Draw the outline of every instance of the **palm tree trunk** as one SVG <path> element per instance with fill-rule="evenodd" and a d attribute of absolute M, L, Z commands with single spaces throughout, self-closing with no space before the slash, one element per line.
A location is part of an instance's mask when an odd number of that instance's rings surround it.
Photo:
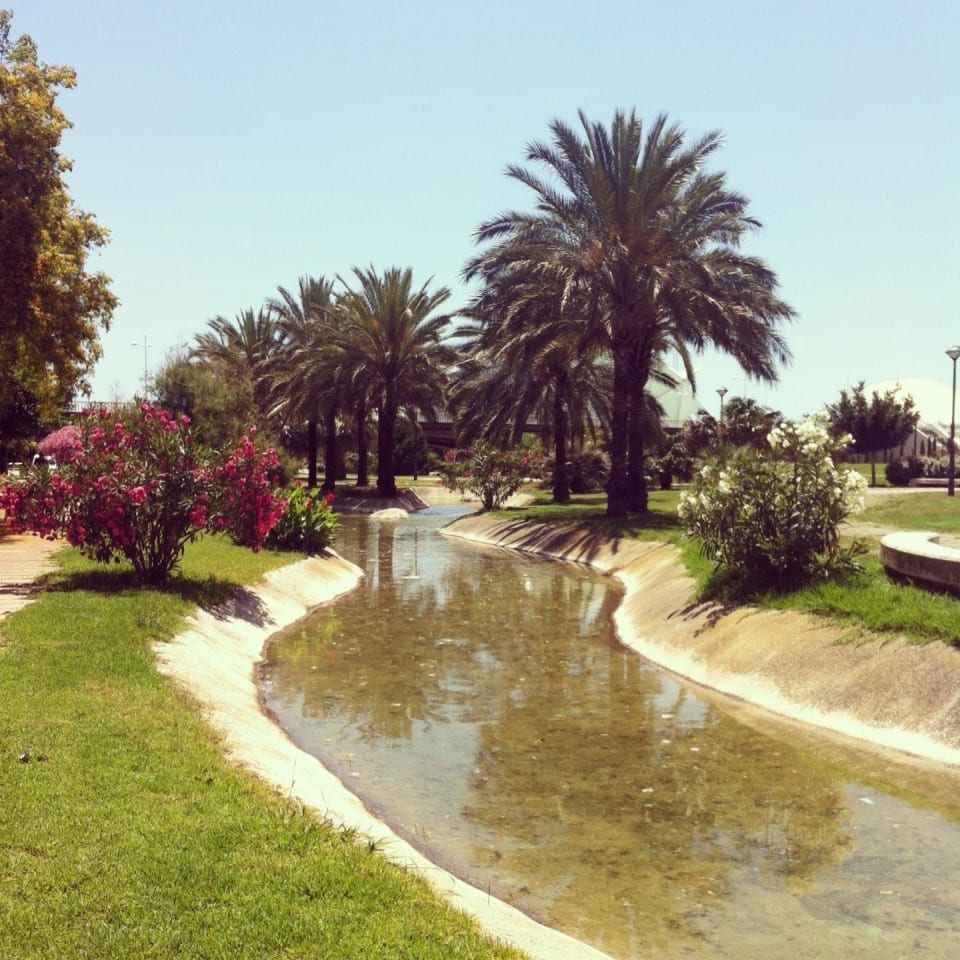
<path fill-rule="evenodd" d="M 616 329 L 612 344 L 613 352 L 613 383 L 611 403 L 610 472 L 607 491 L 608 495 L 607 515 L 611 517 L 626 517 L 628 513 L 629 492 L 627 466 L 629 418 L 629 390 L 631 370 L 631 356 L 628 342 L 622 331 L 624 319 L 615 318 Z"/>
<path fill-rule="evenodd" d="M 632 512 L 646 512 L 648 505 L 648 494 L 645 469 L 644 404 L 644 390 L 638 377 L 634 377 L 630 385 L 630 394 L 628 440 L 628 509 Z"/>
<path fill-rule="evenodd" d="M 307 457 L 308 479 L 308 489 L 312 490 L 316 488 L 317 484 L 317 468 L 318 436 L 316 419 L 312 418 L 307 421 Z"/>
<path fill-rule="evenodd" d="M 325 492 L 335 493 L 336 483 L 336 477 L 338 469 L 337 430 L 337 408 L 335 404 L 331 404 L 325 412 L 324 477 L 322 488 Z"/>
<path fill-rule="evenodd" d="M 357 436 L 358 457 L 357 462 L 357 487 L 365 487 L 369 485 L 368 462 L 368 437 L 366 419 L 366 405 L 364 401 L 359 401 L 356 408 Z"/>
<path fill-rule="evenodd" d="M 558 384 L 554 396 L 554 408 L 553 417 L 555 462 L 553 492 L 553 502 L 560 504 L 566 504 L 570 502 L 570 494 L 569 479 L 567 467 L 567 446 L 568 424 L 567 412 L 563 388 Z"/>
<path fill-rule="evenodd" d="M 378 421 L 378 447 L 377 488 L 378 496 L 386 498 L 396 497 L 397 493 L 394 462 L 394 444 L 397 413 L 397 403 L 387 400 L 379 410 Z"/>

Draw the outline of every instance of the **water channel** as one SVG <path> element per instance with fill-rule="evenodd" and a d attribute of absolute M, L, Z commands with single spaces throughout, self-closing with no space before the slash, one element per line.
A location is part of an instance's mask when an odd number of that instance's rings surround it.
<path fill-rule="evenodd" d="M 827 751 L 802 749 L 793 738 L 738 719 L 619 645 L 610 619 L 620 597 L 617 585 L 580 567 L 477 547 L 437 534 L 460 508 L 435 508 L 398 523 L 344 517 L 336 549 L 367 572 L 362 586 L 271 641 L 260 682 L 267 705 L 301 747 L 320 758 L 381 818 L 452 873 L 614 957 L 848 958 L 960 956 L 960 803 L 916 794 L 908 771 L 883 774 Z"/>

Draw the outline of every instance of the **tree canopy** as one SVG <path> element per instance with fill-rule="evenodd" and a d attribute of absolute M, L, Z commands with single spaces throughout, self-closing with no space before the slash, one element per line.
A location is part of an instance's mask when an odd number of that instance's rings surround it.
<path fill-rule="evenodd" d="M 898 397 L 899 387 L 881 394 L 875 389 L 869 399 L 865 392 L 865 385 L 862 380 L 854 389 L 841 391 L 839 400 L 827 408 L 835 430 L 842 433 L 849 433 L 853 438 L 853 451 L 869 455 L 871 467 L 871 485 L 876 485 L 875 453 L 901 445 L 914 430 L 919 419 L 919 415 L 910 396 Z"/>
<path fill-rule="evenodd" d="M 59 91 L 75 86 L 75 72 L 67 66 L 49 66 L 39 61 L 36 45 L 28 35 L 10 39 L 12 12 L 0 10 L 0 372 L 0 409 L 5 409 L 26 391 L 42 410 L 53 411 L 86 385 L 86 378 L 100 354 L 99 331 L 107 329 L 117 301 L 109 288 L 110 279 L 102 273 L 88 271 L 88 255 L 107 242 L 108 233 L 91 214 L 78 209 L 70 197 L 64 177 L 73 165 L 59 153 L 61 135 L 71 125 L 56 102 Z"/>

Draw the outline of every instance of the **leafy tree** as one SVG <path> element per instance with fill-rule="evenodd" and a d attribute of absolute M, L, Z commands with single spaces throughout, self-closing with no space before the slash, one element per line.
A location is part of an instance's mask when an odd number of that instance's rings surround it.
<path fill-rule="evenodd" d="M 173 350 L 153 380 L 158 406 L 190 417 L 193 435 L 200 446 L 211 449 L 221 449 L 252 424 L 261 422 L 258 416 L 250 378 L 235 375 L 236 369 L 224 359 L 205 360 L 181 350 Z"/>
<path fill-rule="evenodd" d="M 75 208 L 63 176 L 71 169 L 71 162 L 59 153 L 61 135 L 71 125 L 56 102 L 59 91 L 75 86 L 75 73 L 70 67 L 41 64 L 34 41 L 28 36 L 10 39 L 12 12 L 0 10 L 0 371 L 0 419 L 10 419 L 9 406 L 28 393 L 46 413 L 59 409 L 77 391 L 87 387 L 86 378 L 101 351 L 98 332 L 107 328 L 117 301 L 109 289 L 109 278 L 86 268 L 89 254 L 105 244 L 109 233 L 90 214 Z"/>
<path fill-rule="evenodd" d="M 474 236 L 487 247 L 466 265 L 465 276 L 489 282 L 519 270 L 534 276 L 553 273 L 566 291 L 586 291 L 582 320 L 605 337 L 612 361 L 609 515 L 622 517 L 631 509 L 646 510 L 646 490 L 643 475 L 643 417 L 646 387 L 655 360 L 669 349 L 677 351 L 691 384 L 695 379 L 690 355 L 711 345 L 733 356 L 750 375 L 770 383 L 777 378 L 777 364 L 786 362 L 790 354 L 777 327 L 794 315 L 792 309 L 776 296 L 777 278 L 761 260 L 738 253 L 740 238 L 760 225 L 747 214 L 747 199 L 727 188 L 724 175 L 703 173 L 703 165 L 721 142 L 714 132 L 687 147 L 684 132 L 660 115 L 646 133 L 636 115 L 617 112 L 609 129 L 580 115 L 583 137 L 557 119 L 551 123 L 552 143 L 533 143 L 525 157 L 544 168 L 548 179 L 513 164 L 507 174 L 533 190 L 536 198 L 535 213 L 509 211 L 480 225 Z"/>
<path fill-rule="evenodd" d="M 868 400 L 862 380 L 854 389 L 841 391 L 839 400 L 826 408 L 837 433 L 849 433 L 853 438 L 853 451 L 869 456 L 871 468 L 871 486 L 876 486 L 875 454 L 900 445 L 907 439 L 916 427 L 919 416 L 911 396 L 898 397 L 899 387 L 881 394 L 876 389 Z"/>
<path fill-rule="evenodd" d="M 10 459 L 26 460 L 31 443 L 41 433 L 41 419 L 36 397 L 18 383 L 14 382 L 7 386 L 6 403 L 0 403 L 0 473 L 5 473 Z"/>
<path fill-rule="evenodd" d="M 432 416 L 443 399 L 445 371 L 456 359 L 456 352 L 441 339 L 450 317 L 435 312 L 451 295 L 445 286 L 431 293 L 427 284 L 415 289 L 411 269 L 390 268 L 379 274 L 372 266 L 364 270 L 353 268 L 358 285 L 355 290 L 345 283 L 346 291 L 338 300 L 337 343 L 344 353 L 344 376 L 363 383 L 365 394 L 371 398 L 377 412 L 377 491 L 383 497 L 397 496 L 394 450 L 397 419 L 402 410 L 417 409 Z"/>

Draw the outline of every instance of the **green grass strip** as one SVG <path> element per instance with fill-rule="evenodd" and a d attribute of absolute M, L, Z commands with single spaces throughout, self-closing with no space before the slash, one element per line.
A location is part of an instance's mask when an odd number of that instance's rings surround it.
<path fill-rule="evenodd" d="M 265 570 L 290 562 L 289 556 L 265 553 L 256 556 L 210 537 L 189 549 L 181 577 L 165 590 L 140 588 L 124 568 L 98 569 L 65 550 L 63 571 L 52 576 L 38 600 L 0 626 L 0 958 L 251 958 L 515 958 L 521 955 L 480 936 L 471 920 L 441 901 L 422 881 L 393 866 L 363 844 L 291 804 L 223 759 L 215 738 L 193 702 L 155 668 L 150 642 L 174 636 L 198 598 L 215 601 L 236 585 L 255 581 Z"/>

